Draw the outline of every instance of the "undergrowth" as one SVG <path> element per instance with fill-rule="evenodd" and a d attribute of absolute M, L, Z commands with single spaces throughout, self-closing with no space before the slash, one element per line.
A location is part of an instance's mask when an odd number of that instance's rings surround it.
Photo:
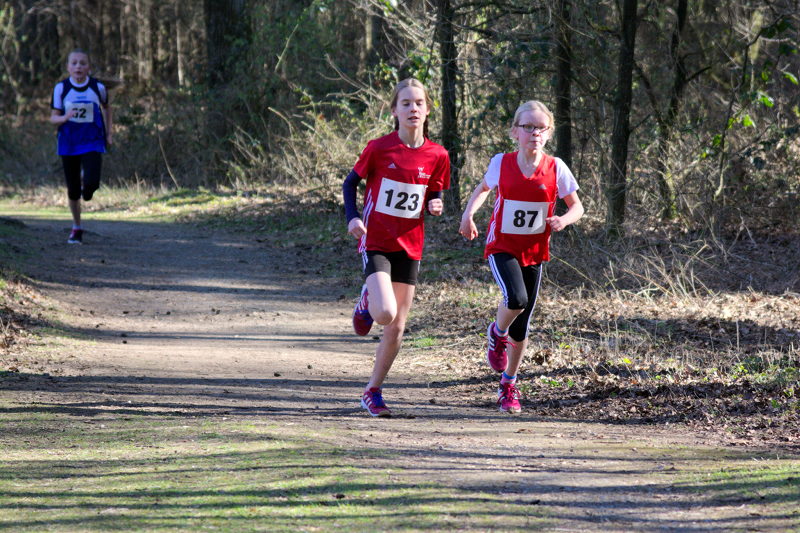
<path fill-rule="evenodd" d="M 735 442 L 772 441 L 792 446 L 800 444 L 800 285 L 792 265 L 800 259 L 798 237 L 785 235 L 715 238 L 707 234 L 676 231 L 630 231 L 624 241 L 607 242 L 598 221 L 589 217 L 568 231 L 553 237 L 554 259 L 546 266 L 541 295 L 535 312 L 520 381 L 526 409 L 548 416 L 642 424 L 684 423 L 721 432 Z M 457 234 L 458 216 L 451 215 L 427 220 L 427 239 L 415 304 L 410 317 L 405 344 L 395 368 L 427 373 L 433 387 L 444 388 L 453 401 L 489 407 L 493 404 L 497 377 L 484 366 L 485 327 L 493 317 L 500 295 L 482 256 L 482 238 L 467 242 Z M 355 242 L 346 233 L 341 206 L 330 186 L 311 188 L 276 188 L 230 208 L 187 214 L 182 220 L 218 225 L 255 233 L 260 241 L 304 257 L 310 266 L 305 270 L 314 281 L 337 287 L 341 299 L 355 299 L 361 280 Z"/>
<path fill-rule="evenodd" d="M 553 237 L 553 260 L 547 265 L 519 381 L 525 410 L 545 416 L 633 424 L 689 424 L 743 443 L 772 442 L 795 447 L 800 443 L 800 284 L 793 265 L 798 263 L 799 243 L 795 235 L 730 235 L 725 238 L 676 230 L 630 231 L 624 241 L 606 241 L 600 223 L 590 216 L 569 230 Z M 458 214 L 427 220 L 427 239 L 415 304 L 409 320 L 406 341 L 395 368 L 427 375 L 432 387 L 445 390 L 451 402 L 493 408 L 497 377 L 484 365 L 485 327 L 492 320 L 500 295 L 482 256 L 482 237 L 468 243 L 457 234 Z M 361 283 L 360 262 L 353 239 L 346 232 L 338 191 L 330 185 L 320 183 L 313 187 L 275 186 L 266 191 L 217 193 L 201 190 L 160 191 L 137 205 L 144 213 L 165 214 L 176 221 L 253 234 L 254 239 L 283 253 L 303 258 L 309 283 L 328 285 L 340 300 L 355 300 Z M 109 200 L 99 211 L 124 216 L 116 202 Z M 488 213 L 482 211 L 478 225 L 483 234 Z"/>

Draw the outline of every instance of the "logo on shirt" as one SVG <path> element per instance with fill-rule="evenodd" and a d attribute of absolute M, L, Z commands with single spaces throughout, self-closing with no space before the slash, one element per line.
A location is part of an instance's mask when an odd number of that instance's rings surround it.
<path fill-rule="evenodd" d="M 395 164 L 393 162 L 388 165 L 389 170 L 390 169 L 395 169 L 397 168 Z"/>
<path fill-rule="evenodd" d="M 428 180 L 431 176 L 430 174 L 426 174 L 424 171 L 424 167 L 418 167 L 418 179 L 424 180 Z"/>

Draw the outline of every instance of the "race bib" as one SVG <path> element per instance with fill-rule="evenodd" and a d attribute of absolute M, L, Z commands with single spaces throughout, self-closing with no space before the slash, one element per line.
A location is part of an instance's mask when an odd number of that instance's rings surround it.
<path fill-rule="evenodd" d="M 385 177 L 382 180 L 379 194 L 375 209 L 379 212 L 389 215 L 401 218 L 419 218 L 421 214 L 425 196 L 426 186 L 418 184 L 411 184 L 395 181 Z"/>
<path fill-rule="evenodd" d="M 90 102 L 76 102 L 67 106 L 67 112 L 72 109 L 75 109 L 75 114 L 70 120 L 71 122 L 86 123 L 90 123 L 94 122 L 94 105 Z"/>
<path fill-rule="evenodd" d="M 503 214 L 501 228 L 501 233 L 512 234 L 539 234 L 544 232 L 546 227 L 545 219 L 547 215 L 550 203 L 546 202 L 530 202 L 511 200 L 505 199 L 503 206 Z"/>

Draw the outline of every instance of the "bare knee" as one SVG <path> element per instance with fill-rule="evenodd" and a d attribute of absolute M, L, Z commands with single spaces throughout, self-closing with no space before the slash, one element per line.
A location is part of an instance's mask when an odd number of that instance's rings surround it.
<path fill-rule="evenodd" d="M 383 326 L 386 326 L 390 324 L 395 320 L 396 316 L 396 311 L 389 309 L 384 309 L 376 310 L 370 309 L 370 313 L 372 316 L 374 321 Z"/>

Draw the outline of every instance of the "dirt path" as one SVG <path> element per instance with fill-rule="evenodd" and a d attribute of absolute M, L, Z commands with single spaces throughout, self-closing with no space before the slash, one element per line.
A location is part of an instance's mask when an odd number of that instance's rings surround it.
<path fill-rule="evenodd" d="M 79 340 L 56 341 L 50 359 L 24 371 L 50 373 L 54 378 L 25 383 L 0 393 L 18 403 L 30 400 L 56 402 L 71 412 L 90 414 L 111 405 L 137 411 L 270 418 L 282 424 L 319 428 L 343 446 L 380 446 L 392 450 L 391 457 L 378 459 L 409 480 L 433 478 L 448 486 L 503 495 L 525 508 L 544 510 L 566 531 L 647 531 L 662 530 L 695 531 L 769 530 L 786 519 L 763 514 L 757 501 L 705 499 L 679 480 L 724 458 L 759 456 L 759 450 L 720 449 L 674 428 L 580 424 L 525 415 L 510 419 L 491 409 L 465 408 L 447 399 L 446 389 L 430 383 L 447 377 L 392 373 L 386 390 L 390 405 L 405 416 L 375 421 L 362 412 L 356 402 L 370 371 L 374 341 L 353 336 L 349 323 L 351 290 L 308 279 L 302 257 L 288 257 L 257 242 L 254 238 L 184 226 L 132 221 L 118 222 L 92 221 L 83 246 L 67 246 L 65 223 L 19 216 L 28 226 L 40 248 L 26 268 L 42 292 L 60 304 L 67 327 L 82 334 Z"/>

